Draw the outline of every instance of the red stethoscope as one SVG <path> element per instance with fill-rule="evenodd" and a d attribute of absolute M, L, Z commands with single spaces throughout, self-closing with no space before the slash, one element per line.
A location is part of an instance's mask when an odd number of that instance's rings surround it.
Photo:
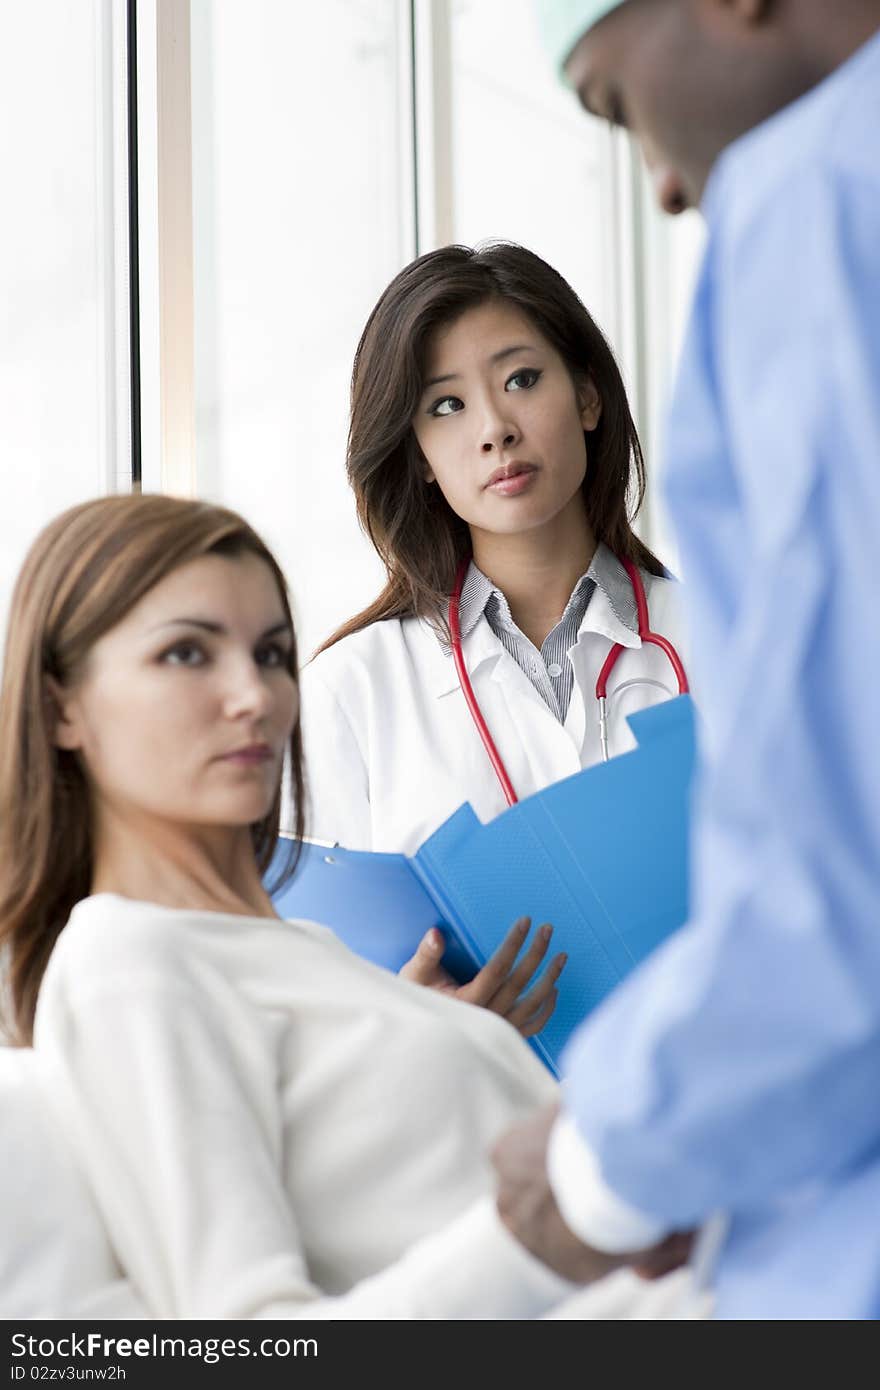
<path fill-rule="evenodd" d="M 518 799 L 505 767 L 482 715 L 468 675 L 462 650 L 459 615 L 461 591 L 471 560 L 467 556 L 457 570 L 453 591 L 449 598 L 448 617 L 452 652 L 458 679 L 472 718 L 480 736 L 509 806 L 516 804 Z M 638 633 L 642 643 L 658 646 L 665 653 L 675 673 L 680 694 L 688 693 L 689 685 L 683 665 L 673 644 L 666 638 L 650 630 L 646 595 L 641 577 L 635 564 L 627 558 L 620 559 L 631 581 L 637 609 Z M 608 679 L 624 647 L 616 642 L 611 648 L 598 676 L 595 692 L 599 710 L 599 729 L 603 760 L 609 761 L 606 702 Z"/>

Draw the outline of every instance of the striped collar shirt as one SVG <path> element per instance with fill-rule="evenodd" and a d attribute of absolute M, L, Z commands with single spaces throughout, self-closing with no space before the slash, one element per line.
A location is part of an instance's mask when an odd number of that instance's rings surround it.
<path fill-rule="evenodd" d="M 621 563 L 604 544 L 599 544 L 587 572 L 578 580 L 561 617 L 538 650 L 514 622 L 506 596 L 471 562 L 462 590 L 459 615 L 462 640 L 473 631 L 484 612 L 491 628 L 559 721 L 564 723 L 573 690 L 574 672 L 568 653 L 574 647 L 590 601 L 597 588 L 603 592 L 620 622 L 634 632 L 638 632 L 636 604 L 630 580 Z"/>

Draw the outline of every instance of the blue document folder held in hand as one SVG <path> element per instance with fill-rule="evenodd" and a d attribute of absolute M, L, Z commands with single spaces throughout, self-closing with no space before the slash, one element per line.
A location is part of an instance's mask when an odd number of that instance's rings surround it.
<path fill-rule="evenodd" d="M 465 803 L 412 856 L 354 851 L 305 843 L 296 877 L 274 895 L 275 907 L 283 917 L 315 920 L 332 928 L 353 951 L 395 971 L 411 956 L 426 930 L 439 925 L 448 941 L 444 964 L 458 979 L 469 979 L 491 955 L 517 917 L 530 915 L 534 926 L 547 921 L 555 927 L 548 956 L 564 950 L 568 955 L 555 1012 L 532 1045 L 555 1074 L 561 1051 L 574 1029 L 621 979 L 687 918 L 689 804 L 694 757 L 694 712 L 690 696 L 681 696 L 632 715 L 628 721 L 639 744 L 635 749 L 550 786 L 483 825 Z M 284 841 L 266 881 L 284 861 Z"/>

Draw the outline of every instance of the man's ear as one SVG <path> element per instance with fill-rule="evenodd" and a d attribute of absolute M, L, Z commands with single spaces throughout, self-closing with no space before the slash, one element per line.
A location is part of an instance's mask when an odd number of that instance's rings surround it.
<path fill-rule="evenodd" d="M 778 0 L 701 0 L 701 6 L 705 19 L 718 21 L 729 29 L 732 24 L 749 28 L 765 23 L 775 8 L 778 8 Z"/>
<path fill-rule="evenodd" d="M 601 398 L 597 388 L 591 376 L 587 375 L 578 388 L 578 402 L 581 421 L 583 429 L 588 432 L 594 430 L 598 425 L 602 410 Z"/>
<path fill-rule="evenodd" d="M 74 712 L 72 695 L 61 686 L 56 679 L 47 675 L 44 695 L 54 746 L 71 751 L 81 747 L 81 739 L 78 721 Z"/>
<path fill-rule="evenodd" d="M 749 24 L 754 24 L 763 21 L 773 5 L 773 0 L 724 0 L 727 7 Z"/>

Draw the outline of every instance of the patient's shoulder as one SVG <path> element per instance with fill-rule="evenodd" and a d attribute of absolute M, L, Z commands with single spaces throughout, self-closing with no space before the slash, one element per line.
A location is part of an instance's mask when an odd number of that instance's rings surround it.
<path fill-rule="evenodd" d="M 94 987 L 105 979 L 122 985 L 128 978 L 141 982 L 147 977 L 180 978 L 193 948 L 192 933 L 186 930 L 190 915 L 171 911 L 158 905 L 135 901 L 107 892 L 87 898 L 76 905 L 53 950 L 48 971 L 57 978 Z"/>

